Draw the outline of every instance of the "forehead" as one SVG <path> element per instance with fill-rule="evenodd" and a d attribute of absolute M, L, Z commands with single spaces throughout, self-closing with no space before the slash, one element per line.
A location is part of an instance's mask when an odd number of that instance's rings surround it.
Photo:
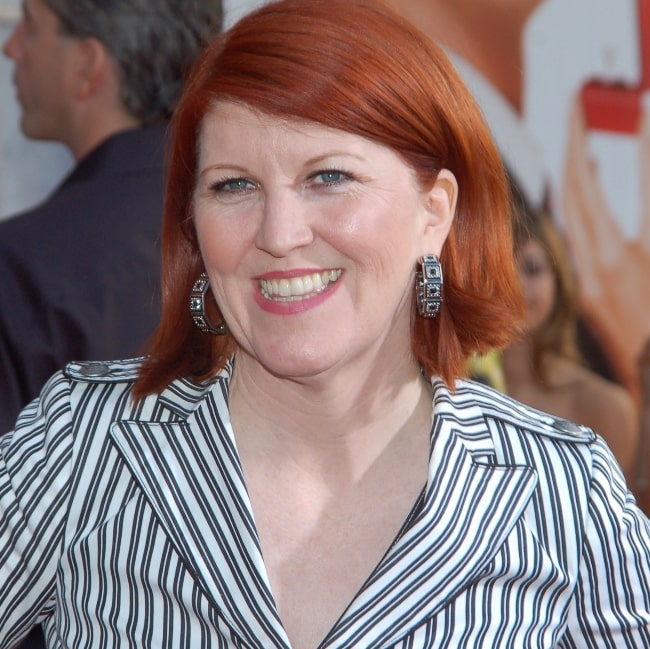
<path fill-rule="evenodd" d="M 31 16 L 48 16 L 57 17 L 54 12 L 44 0 L 23 0 L 22 6 L 25 13 Z"/>
<path fill-rule="evenodd" d="M 57 14 L 50 7 L 45 0 L 23 0 L 23 13 L 28 21 L 38 23 L 39 26 L 46 27 L 59 30 L 61 22 Z"/>
<path fill-rule="evenodd" d="M 199 156 L 218 156 L 235 154 L 242 157 L 250 152 L 263 157 L 270 146 L 279 151 L 307 152 L 328 150 L 362 157 L 383 156 L 398 157 L 390 148 L 358 135 L 310 121 L 275 116 L 243 104 L 230 101 L 217 101 L 208 111 L 201 122 L 199 144 Z"/>
<path fill-rule="evenodd" d="M 274 130 L 288 134 L 308 137 L 317 135 L 319 138 L 324 136 L 345 138 L 352 137 L 357 137 L 352 134 L 314 122 L 296 118 L 275 116 L 245 104 L 232 101 L 220 100 L 213 104 L 202 119 L 201 126 L 201 133 L 206 134 L 210 133 L 227 135 L 228 131 L 239 128 L 252 129 L 262 132 Z"/>

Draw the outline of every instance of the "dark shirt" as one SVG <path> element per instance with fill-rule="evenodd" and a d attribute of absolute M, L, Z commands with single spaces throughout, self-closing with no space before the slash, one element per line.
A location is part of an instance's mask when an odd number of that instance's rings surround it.
<path fill-rule="evenodd" d="M 123 131 L 106 140 L 84 158 L 54 192 L 41 204 L 30 210 L 0 222 L 0 433 L 13 429 L 18 412 L 37 395 L 46 379 L 68 361 L 77 359 L 100 360 L 129 357 L 141 353 L 158 320 L 159 244 L 164 188 L 165 126 Z"/>

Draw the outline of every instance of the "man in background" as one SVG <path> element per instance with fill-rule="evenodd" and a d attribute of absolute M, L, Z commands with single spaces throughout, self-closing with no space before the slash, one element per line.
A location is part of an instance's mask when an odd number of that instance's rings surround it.
<path fill-rule="evenodd" d="M 13 78 L 22 112 L 21 127 L 28 138 L 61 142 L 71 150 L 77 165 L 62 183 L 41 205 L 0 223 L 0 434 L 13 428 L 19 411 L 39 392 L 46 378 L 70 360 L 125 358 L 142 352 L 158 318 L 159 236 L 164 190 L 165 127 L 179 96 L 185 71 L 208 35 L 222 27 L 221 0 L 24 0 L 22 17 L 2 49 L 15 65 Z"/>

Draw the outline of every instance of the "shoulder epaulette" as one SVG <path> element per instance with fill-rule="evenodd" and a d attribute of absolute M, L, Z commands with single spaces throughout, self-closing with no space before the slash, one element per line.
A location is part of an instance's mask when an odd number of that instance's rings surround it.
<path fill-rule="evenodd" d="M 67 364 L 64 370 L 65 375 L 69 378 L 77 381 L 94 382 L 113 382 L 134 381 L 137 377 L 144 358 L 139 358 L 109 361 L 74 361 Z"/>

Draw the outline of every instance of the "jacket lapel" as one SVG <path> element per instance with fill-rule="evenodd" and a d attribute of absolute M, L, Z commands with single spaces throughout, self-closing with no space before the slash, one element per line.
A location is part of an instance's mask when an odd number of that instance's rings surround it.
<path fill-rule="evenodd" d="M 234 629 L 244 638 L 249 647 L 290 646 L 279 621 L 269 587 L 227 410 L 225 388 L 217 383 L 185 421 L 166 423 L 123 421 L 112 426 L 111 435 L 181 557 L 202 587 Z"/>
<path fill-rule="evenodd" d="M 324 642 L 321 648 L 357 647 L 362 637 L 364 648 L 389 646 L 436 613 L 472 582 L 495 554 L 527 506 L 538 478 L 530 467 L 497 465 L 485 459 L 494 453 L 483 413 L 477 406 L 457 407 L 447 393 L 442 399 L 436 397 L 428 480 L 421 507 Z M 178 410 L 183 419 L 175 422 L 118 421 L 110 433 L 184 562 L 227 621 L 251 647 L 289 647 L 270 590 L 227 410 L 226 382 L 221 381 L 195 403 L 191 397 Z"/>
<path fill-rule="evenodd" d="M 472 582 L 496 553 L 523 512 L 538 481 L 535 472 L 528 467 L 500 466 L 474 458 L 490 455 L 487 447 L 490 439 L 483 416 L 478 408 L 464 410 L 461 421 L 458 411 L 438 403 L 435 413 L 428 482 L 423 503 L 406 530 L 389 551 L 348 611 L 333 630 L 322 647 L 353 647 L 360 636 L 364 638 L 364 648 L 389 646 L 434 615 Z M 485 439 L 486 448 L 469 450 L 466 439 Z"/>

